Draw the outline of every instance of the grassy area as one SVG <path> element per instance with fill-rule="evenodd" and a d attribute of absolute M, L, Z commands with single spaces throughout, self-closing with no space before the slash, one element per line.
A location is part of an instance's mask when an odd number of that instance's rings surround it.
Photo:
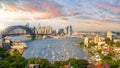
<path fill-rule="evenodd" d="M 0 53 L 4 53 L 7 49 L 0 47 Z"/>
<path fill-rule="evenodd" d="M 5 57 L 8 55 L 4 53 L 8 50 L 7 49 L 0 47 L 0 57 L 4 58 Z"/>

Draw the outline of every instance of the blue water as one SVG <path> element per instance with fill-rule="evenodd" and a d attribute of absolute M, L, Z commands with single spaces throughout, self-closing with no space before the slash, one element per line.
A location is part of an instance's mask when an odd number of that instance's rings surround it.
<path fill-rule="evenodd" d="M 28 59 L 28 58 L 32 58 L 35 57 L 35 58 L 39 57 L 47 59 L 52 62 L 59 60 L 67 60 L 69 58 L 75 58 L 84 59 L 82 58 L 87 57 L 89 56 L 87 52 L 82 49 L 84 48 L 77 46 L 76 47 L 76 43 L 80 42 L 78 41 L 83 41 L 83 39 L 73 38 L 64 38 L 60 39 L 50 39 L 38 40 L 34 40 L 28 41 L 26 42 L 28 46 L 28 47 L 24 53 L 23 54 L 24 57 Z"/>

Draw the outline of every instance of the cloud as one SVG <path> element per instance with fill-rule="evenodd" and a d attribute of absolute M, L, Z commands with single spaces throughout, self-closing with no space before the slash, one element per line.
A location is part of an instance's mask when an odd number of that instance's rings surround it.
<path fill-rule="evenodd" d="M 99 3 L 97 2 L 93 4 L 101 8 L 105 9 L 109 9 L 115 12 L 120 13 L 120 6 L 116 6 L 108 4 L 103 3 Z"/>
<path fill-rule="evenodd" d="M 17 12 L 19 13 L 15 15 L 17 17 L 14 19 L 20 20 L 24 20 L 29 19 L 27 20 L 32 19 L 32 20 L 35 19 L 33 20 L 44 19 L 58 17 L 64 15 L 62 12 L 62 10 L 63 6 L 53 1 L 45 0 L 46 1 L 42 0 L 38 0 L 40 1 L 34 0 L 29 0 L 31 1 L 27 0 L 24 0 L 26 1 L 22 0 L 21 1 L 19 0 L 19 2 L 13 1 L 14 2 L 10 2 L 6 0 L 4 3 L 4 0 L 0 6 L 3 8 L 1 9 L 5 11 L 4 12 L 8 11 L 12 13 Z M 21 14 L 28 14 L 28 16 L 23 15 Z M 7 12 L 6 15 L 8 14 L 9 15 Z M 18 14 L 18 18 L 17 16 Z M 29 18 L 26 18 L 27 17 Z M 25 18 L 27 19 L 24 19 Z"/>
<path fill-rule="evenodd" d="M 63 17 L 59 19 L 64 20 L 66 21 L 70 19 Z"/>
<path fill-rule="evenodd" d="M 10 11 L 18 11 L 19 10 L 16 5 L 8 3 L 6 4 L 1 4 L 2 9 Z"/>

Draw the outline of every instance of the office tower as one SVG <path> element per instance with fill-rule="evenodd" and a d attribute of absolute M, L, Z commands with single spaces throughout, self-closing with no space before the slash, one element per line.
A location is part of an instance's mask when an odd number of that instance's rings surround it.
<path fill-rule="evenodd" d="M 67 26 L 67 33 L 70 35 L 72 35 L 72 26 Z"/>
<path fill-rule="evenodd" d="M 111 41 L 112 39 L 112 32 L 110 31 L 108 32 L 107 33 L 107 39 L 108 37 Z"/>
<path fill-rule="evenodd" d="M 84 39 L 84 43 L 87 47 L 88 45 L 89 41 L 88 37 L 85 37 Z"/>
<path fill-rule="evenodd" d="M 47 32 L 46 27 L 42 27 L 41 29 L 41 33 L 44 34 L 48 33 Z"/>
<path fill-rule="evenodd" d="M 67 28 L 64 28 L 64 33 L 67 34 Z"/>
<path fill-rule="evenodd" d="M 53 27 L 49 26 L 47 28 L 47 33 L 50 34 L 52 33 L 52 28 Z"/>
<path fill-rule="evenodd" d="M 40 29 L 40 24 L 39 22 L 37 26 L 36 24 L 35 31 L 35 33 L 38 34 Z"/>
<path fill-rule="evenodd" d="M 97 34 L 94 38 L 94 43 L 97 44 L 98 44 L 99 40 L 99 36 Z"/>
<path fill-rule="evenodd" d="M 59 33 L 59 29 L 56 29 L 55 32 L 57 35 Z"/>

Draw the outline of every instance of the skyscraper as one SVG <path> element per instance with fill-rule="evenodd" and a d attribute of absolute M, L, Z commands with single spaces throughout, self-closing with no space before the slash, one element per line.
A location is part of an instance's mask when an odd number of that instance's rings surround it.
<path fill-rule="evenodd" d="M 52 28 L 53 27 L 49 26 L 47 28 L 47 33 L 50 34 L 52 33 Z"/>
<path fill-rule="evenodd" d="M 40 29 L 40 23 L 37 24 L 39 25 L 36 25 L 35 33 L 38 34 Z"/>
<path fill-rule="evenodd" d="M 46 27 L 42 27 L 41 29 L 41 33 L 44 34 L 48 33 L 47 32 Z"/>
<path fill-rule="evenodd" d="M 108 37 L 111 41 L 112 39 L 112 32 L 110 31 L 108 32 L 107 33 L 107 39 Z"/>
<path fill-rule="evenodd" d="M 84 43 L 87 47 L 88 45 L 89 41 L 88 37 L 85 37 L 84 39 Z"/>
<path fill-rule="evenodd" d="M 64 28 L 64 33 L 67 34 L 67 28 Z"/>
<path fill-rule="evenodd" d="M 99 36 L 97 34 L 94 38 L 94 43 L 97 44 L 98 44 L 99 40 Z"/>
<path fill-rule="evenodd" d="M 67 26 L 67 32 L 70 36 L 72 33 L 72 26 L 70 25 L 71 26 Z"/>

